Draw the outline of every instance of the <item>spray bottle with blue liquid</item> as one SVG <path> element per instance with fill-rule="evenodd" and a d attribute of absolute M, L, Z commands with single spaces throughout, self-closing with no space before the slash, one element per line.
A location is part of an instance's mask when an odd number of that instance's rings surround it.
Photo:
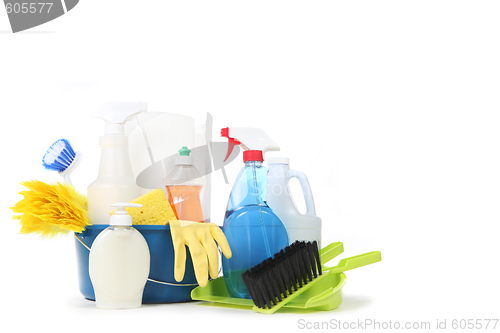
<path fill-rule="evenodd" d="M 230 295 L 237 298 L 250 298 L 250 295 L 241 277 L 243 272 L 265 260 L 289 245 L 288 235 L 285 225 L 266 203 L 268 169 L 262 165 L 266 151 L 278 151 L 279 147 L 274 142 L 261 128 L 230 127 L 222 129 L 221 135 L 229 139 L 229 144 L 226 159 L 230 156 L 234 145 L 239 145 L 244 149 L 243 158 L 245 165 L 239 173 L 232 189 L 227 206 L 223 227 L 224 232 L 232 251 L 232 259 L 222 257 L 222 261 L 225 284 Z"/>

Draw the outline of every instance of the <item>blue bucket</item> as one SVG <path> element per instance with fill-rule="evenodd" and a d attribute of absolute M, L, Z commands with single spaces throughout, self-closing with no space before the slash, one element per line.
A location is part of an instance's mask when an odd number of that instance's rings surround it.
<path fill-rule="evenodd" d="M 143 297 L 143 304 L 167 303 L 171 303 L 192 301 L 191 292 L 198 285 L 195 277 L 194 270 L 190 254 L 188 249 L 186 249 L 186 266 L 184 278 L 180 283 L 174 280 L 174 252 L 172 240 L 170 232 L 170 226 L 160 225 L 133 225 L 143 235 L 149 246 L 151 260 L 149 278 L 145 286 Z M 89 273 L 89 253 L 94 240 L 101 231 L 108 227 L 108 225 L 93 225 L 87 227 L 85 231 L 81 233 L 75 233 L 76 250 L 80 292 L 86 298 L 90 300 L 95 300 L 95 296 Z"/>

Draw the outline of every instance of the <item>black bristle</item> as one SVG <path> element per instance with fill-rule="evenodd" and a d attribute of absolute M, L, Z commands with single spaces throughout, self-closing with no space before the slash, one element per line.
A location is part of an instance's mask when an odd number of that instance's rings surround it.
<path fill-rule="evenodd" d="M 242 274 L 242 279 L 244 282 L 251 296 L 253 294 L 252 298 L 257 306 L 261 307 L 260 304 L 260 298 L 258 294 L 258 290 L 255 287 L 255 279 L 250 276 L 251 275 L 250 270 L 248 270 Z"/>
<path fill-rule="evenodd" d="M 296 291 L 303 286 L 303 281 L 300 266 L 300 252 L 296 251 L 293 256 L 289 257 L 288 259 L 292 266 L 294 274 L 295 285 L 295 289 Z M 299 260 L 294 260 L 297 258 Z"/>
<path fill-rule="evenodd" d="M 315 241 L 312 243 L 313 247 L 313 253 L 316 260 L 317 266 L 319 273 L 319 275 L 322 275 L 322 269 L 320 259 L 318 246 L 317 241 Z"/>
<path fill-rule="evenodd" d="M 287 298 L 289 293 L 288 292 L 287 284 L 286 282 L 288 278 L 287 274 L 286 273 L 283 268 L 283 265 L 276 265 L 275 271 L 276 273 L 277 278 L 279 282 L 280 292 L 282 294 L 283 298 Z"/>
<path fill-rule="evenodd" d="M 278 280 L 275 267 L 269 271 L 267 272 L 269 280 L 272 281 L 272 285 L 274 293 L 275 304 L 277 304 L 277 302 L 281 302 L 283 298 L 282 293 Z"/>
<path fill-rule="evenodd" d="M 252 299 L 257 307 L 265 309 L 276 305 L 299 289 L 322 273 L 317 243 L 316 241 L 312 242 L 297 241 L 242 274 L 242 278 L 249 292 Z"/>
<path fill-rule="evenodd" d="M 262 291 L 261 280 L 256 272 L 258 273 L 260 267 L 255 267 L 250 270 L 242 274 L 242 278 L 255 304 L 259 307 L 264 308 L 265 306 L 265 298 L 262 294 L 261 289 Z"/>
<path fill-rule="evenodd" d="M 274 296 L 274 292 L 271 285 L 267 275 L 266 272 L 268 271 L 263 271 L 260 276 L 259 278 L 261 291 L 264 298 L 265 303 L 269 309 L 273 306 L 272 305 L 271 303 L 276 304 L 276 300 Z"/>
<path fill-rule="evenodd" d="M 310 280 L 308 279 L 310 271 L 310 265 L 308 268 L 307 263 L 308 261 L 307 248 L 306 244 L 302 245 L 299 250 L 300 254 L 300 259 L 297 260 L 299 264 L 301 274 L 301 278 L 304 284 L 307 284 Z"/>
<path fill-rule="evenodd" d="M 297 290 L 298 278 L 296 265 L 294 265 L 294 260 L 290 259 L 293 258 L 296 252 L 296 245 L 295 243 L 290 246 L 286 248 L 285 247 L 285 252 L 283 258 L 283 262 L 286 267 L 287 267 L 288 271 L 288 278 L 291 286 L 290 291 L 291 294 L 295 290 Z"/>
<path fill-rule="evenodd" d="M 266 278 L 267 283 L 268 282 L 270 297 L 271 295 L 271 299 L 276 306 L 277 303 L 277 298 L 280 302 L 282 300 L 281 295 L 279 291 L 279 286 L 276 280 L 277 280 L 275 274 L 274 268 L 272 265 L 275 265 L 275 263 L 271 263 L 271 266 L 269 269 L 264 272 L 263 273 Z"/>
<path fill-rule="evenodd" d="M 313 278 L 317 278 L 318 275 L 317 264 L 314 254 L 314 242 L 309 245 L 308 253 L 312 271 L 313 277 Z M 316 248 L 317 250 L 317 245 Z"/>
<path fill-rule="evenodd" d="M 264 293 L 265 291 L 265 289 L 260 277 L 258 277 L 256 278 L 255 289 L 257 296 L 258 302 L 259 300 L 258 306 L 262 308 L 265 308 L 266 304 L 266 298 L 267 298 Z"/>
<path fill-rule="evenodd" d="M 281 279 L 285 287 L 286 291 L 289 291 L 284 295 L 286 299 L 287 295 L 292 293 L 293 291 L 293 284 L 291 276 L 292 276 L 292 269 L 289 264 L 288 260 L 286 258 L 285 252 L 286 251 L 282 250 L 280 252 L 276 254 L 274 258 L 280 263 L 278 266 L 280 269 L 281 275 Z"/>
<path fill-rule="evenodd" d="M 304 264 L 306 268 L 306 272 L 308 280 L 308 281 L 312 281 L 313 279 L 312 265 L 310 257 L 310 244 L 309 242 L 305 248 L 304 247 L 303 256 Z"/>

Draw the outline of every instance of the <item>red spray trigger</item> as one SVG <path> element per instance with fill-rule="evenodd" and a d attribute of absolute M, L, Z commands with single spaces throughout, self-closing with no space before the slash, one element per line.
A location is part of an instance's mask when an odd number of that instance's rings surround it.
<path fill-rule="evenodd" d="M 235 145 L 239 145 L 242 143 L 236 139 L 229 137 L 229 128 L 227 127 L 221 129 L 221 136 L 224 137 L 228 138 L 228 148 L 226 156 L 224 160 L 224 162 L 228 159 L 232 152 Z"/>

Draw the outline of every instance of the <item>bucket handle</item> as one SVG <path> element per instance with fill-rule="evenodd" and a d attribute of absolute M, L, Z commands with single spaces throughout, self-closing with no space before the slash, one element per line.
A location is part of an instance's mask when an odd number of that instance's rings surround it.
<path fill-rule="evenodd" d="M 292 178 L 297 178 L 299 181 L 301 186 L 305 201 L 306 207 L 306 211 L 305 215 L 316 215 L 314 200 L 313 198 L 311 189 L 306 175 L 302 172 L 293 170 L 289 170 L 289 180 Z"/>
<path fill-rule="evenodd" d="M 197 283 L 187 284 L 175 283 L 171 283 L 155 280 L 148 277 L 148 281 L 164 285 L 174 286 L 189 287 L 198 286 L 198 284 Z M 88 250 L 90 251 L 90 249 L 76 233 L 75 232 L 75 236 L 78 241 Z"/>

